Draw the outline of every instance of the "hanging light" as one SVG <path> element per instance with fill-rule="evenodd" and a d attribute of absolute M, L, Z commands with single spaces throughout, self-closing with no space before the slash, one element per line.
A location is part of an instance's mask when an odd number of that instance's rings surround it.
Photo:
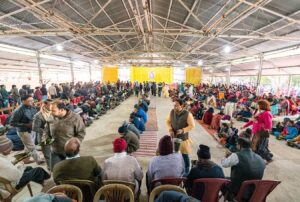
<path fill-rule="evenodd" d="M 184 67 L 187 68 L 190 66 L 187 64 L 185 64 Z"/>
<path fill-rule="evenodd" d="M 224 46 L 224 49 L 223 49 L 225 53 L 230 53 L 231 51 L 231 47 L 228 45 Z"/>
<path fill-rule="evenodd" d="M 56 50 L 61 51 L 63 50 L 63 46 L 59 44 L 56 45 Z"/>
<path fill-rule="evenodd" d="M 94 64 L 97 64 L 95 65 L 99 64 L 99 60 L 94 60 Z"/>
<path fill-rule="evenodd" d="M 199 60 L 197 64 L 199 65 L 197 66 L 202 66 L 203 65 L 203 61 L 201 60 Z"/>

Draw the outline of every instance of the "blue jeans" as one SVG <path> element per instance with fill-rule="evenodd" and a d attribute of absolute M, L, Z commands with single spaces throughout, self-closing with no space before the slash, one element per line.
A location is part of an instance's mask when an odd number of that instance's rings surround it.
<path fill-rule="evenodd" d="M 43 102 L 44 101 L 48 99 L 48 96 L 47 95 L 43 95 L 42 98 Z"/>
<path fill-rule="evenodd" d="M 67 157 L 63 154 L 59 154 L 52 151 L 51 154 L 50 158 L 51 160 L 50 159 L 51 163 L 51 171 L 53 171 L 54 166 L 61 161 L 65 160 L 66 158 Z"/>
<path fill-rule="evenodd" d="M 185 176 L 187 176 L 189 172 L 190 168 L 190 159 L 188 154 L 182 154 L 183 159 L 185 164 Z"/>

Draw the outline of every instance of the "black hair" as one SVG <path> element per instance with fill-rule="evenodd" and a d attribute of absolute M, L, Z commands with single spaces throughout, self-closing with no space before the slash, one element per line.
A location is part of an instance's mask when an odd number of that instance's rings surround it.
<path fill-rule="evenodd" d="M 64 102 L 60 101 L 61 100 L 57 100 L 52 103 L 52 104 L 57 106 L 58 109 L 63 110 L 67 110 L 67 107 Z"/>
<path fill-rule="evenodd" d="M 176 102 L 178 102 L 180 106 L 183 106 L 185 103 L 183 99 L 177 99 Z"/>
<path fill-rule="evenodd" d="M 16 85 L 12 85 L 12 88 L 16 87 Z"/>
<path fill-rule="evenodd" d="M 250 148 L 251 144 L 251 142 L 249 138 L 243 137 L 239 137 L 238 139 L 238 143 L 241 147 L 242 148 Z"/>
<path fill-rule="evenodd" d="M 28 99 L 28 98 L 32 98 L 32 95 L 28 94 L 26 95 L 25 95 L 21 97 L 21 101 L 24 101 Z"/>

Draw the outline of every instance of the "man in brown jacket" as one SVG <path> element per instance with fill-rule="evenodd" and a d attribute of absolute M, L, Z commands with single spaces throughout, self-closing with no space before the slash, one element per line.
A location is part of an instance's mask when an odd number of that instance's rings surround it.
<path fill-rule="evenodd" d="M 75 137 L 82 141 L 86 133 L 85 126 L 81 117 L 73 112 L 67 109 L 66 105 L 62 101 L 58 100 L 53 102 L 52 101 L 51 110 L 52 114 L 54 118 L 54 120 L 48 124 L 44 138 L 45 139 L 50 136 L 55 139 L 51 146 L 51 169 L 53 169 L 54 165 L 59 162 L 66 159 L 64 148 L 65 144 L 70 138 Z"/>

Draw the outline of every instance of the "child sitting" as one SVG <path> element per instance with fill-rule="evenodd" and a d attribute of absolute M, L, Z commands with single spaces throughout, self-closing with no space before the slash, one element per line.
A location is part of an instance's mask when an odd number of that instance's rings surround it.
<path fill-rule="evenodd" d="M 229 127 L 229 132 L 227 138 L 226 137 L 226 142 L 225 147 L 229 149 L 232 152 L 236 152 L 237 148 L 238 131 L 238 129 L 234 128 L 232 124 L 231 125 L 230 129 Z"/>
<path fill-rule="evenodd" d="M 229 135 L 229 131 L 230 127 L 229 126 L 230 122 L 228 121 L 225 121 L 221 122 L 221 127 L 220 127 L 218 132 L 217 135 L 220 139 L 221 144 L 226 144 L 226 139 Z"/>

